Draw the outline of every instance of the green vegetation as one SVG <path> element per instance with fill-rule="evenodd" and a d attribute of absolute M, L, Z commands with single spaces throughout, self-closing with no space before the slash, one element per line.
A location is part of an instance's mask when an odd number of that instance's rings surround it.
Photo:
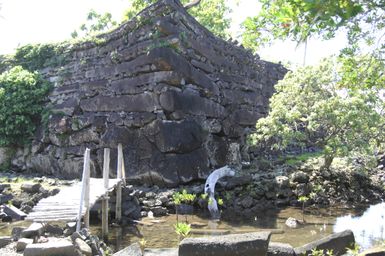
<path fill-rule="evenodd" d="M 338 156 L 350 156 L 355 152 L 370 154 L 379 148 L 384 138 L 382 128 L 384 121 L 382 113 L 383 109 L 383 101 L 375 90 L 363 89 L 359 90 L 349 89 L 341 91 L 339 86 L 340 78 L 334 71 L 339 67 L 329 59 L 314 67 L 305 67 L 288 73 L 285 78 L 276 85 L 276 92 L 270 100 L 270 111 L 268 116 L 259 120 L 256 126 L 256 133 L 250 137 L 250 143 L 273 150 L 281 151 L 292 145 L 303 147 L 313 146 L 321 149 L 324 159 L 324 167 L 329 168 L 334 158 Z"/>
<path fill-rule="evenodd" d="M 178 235 L 180 237 L 184 238 L 188 236 L 190 234 L 191 230 L 191 225 L 186 223 L 181 222 L 177 222 L 174 226 L 175 231 Z"/>
<path fill-rule="evenodd" d="M 194 202 L 196 198 L 196 195 L 194 194 L 187 193 L 187 192 L 185 189 L 180 192 L 177 192 L 173 194 L 173 201 L 175 205 L 179 205 L 183 203 L 188 204 Z"/>
<path fill-rule="evenodd" d="M 322 155 L 320 152 L 309 152 L 298 155 L 288 155 L 284 157 L 285 163 L 290 165 L 294 165 L 302 163 L 307 161 L 310 159 L 318 157 Z"/>
<path fill-rule="evenodd" d="M 30 72 L 24 69 L 20 66 L 16 66 L 5 72 L 0 75 L 0 123 L 2 124 L 0 127 L 0 146 L 21 146 L 29 143 L 33 135 L 37 125 L 40 123 L 44 108 L 43 106 L 50 88 L 50 84 L 42 79 L 37 72 Z"/>
<path fill-rule="evenodd" d="M 65 43 L 59 43 L 57 44 L 28 44 L 24 46 L 17 48 L 15 54 L 10 56 L 0 56 L 0 71 L 5 71 L 10 68 L 16 66 L 21 66 L 25 69 L 32 72 L 40 70 L 46 67 L 55 67 L 60 66 L 65 64 L 67 60 L 69 50 L 69 44 Z"/>
<path fill-rule="evenodd" d="M 311 251 L 311 255 L 314 256 L 333 256 L 333 250 L 325 250 L 321 249 L 317 250 L 318 249 L 314 249 Z"/>
<path fill-rule="evenodd" d="M 87 16 L 87 21 L 81 25 L 79 29 L 72 32 L 71 35 L 72 38 L 77 38 L 81 37 L 83 38 L 92 37 L 103 32 L 110 30 L 116 26 L 117 22 L 112 19 L 112 14 L 107 12 L 103 14 L 98 13 L 94 10 L 90 10 Z"/>
<path fill-rule="evenodd" d="M 216 35 L 224 38 L 228 36 L 228 30 L 230 26 L 230 20 L 225 15 L 231 11 L 224 0 L 204 0 L 199 5 L 187 10 L 193 16 L 204 26 L 209 30 Z M 130 8 L 126 11 L 125 16 L 127 20 L 132 18 L 136 15 L 142 10 L 151 4 L 155 3 L 158 0 L 133 0 Z M 181 0 L 183 5 L 191 1 L 188 0 Z"/>

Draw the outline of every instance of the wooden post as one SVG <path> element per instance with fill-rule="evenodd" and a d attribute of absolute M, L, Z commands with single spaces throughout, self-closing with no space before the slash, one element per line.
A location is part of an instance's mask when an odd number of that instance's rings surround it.
<path fill-rule="evenodd" d="M 85 227 L 88 228 L 89 228 L 90 209 L 90 150 L 88 150 L 87 155 L 87 164 L 86 168 L 87 172 L 85 186 L 84 205 L 86 209 L 86 212 L 84 218 Z"/>
<path fill-rule="evenodd" d="M 106 148 L 104 150 L 103 175 L 105 193 L 103 197 L 102 204 L 102 236 L 105 240 L 108 236 L 108 198 L 109 178 L 109 174 L 110 154 L 110 149 Z"/>
<path fill-rule="evenodd" d="M 115 219 L 119 221 L 121 218 L 122 213 L 121 213 L 122 193 L 122 180 L 121 182 L 122 177 L 122 173 L 123 157 L 122 144 L 119 143 L 118 146 L 118 151 L 117 170 L 117 177 L 118 181 L 116 189 L 116 206 Z"/>
<path fill-rule="evenodd" d="M 83 209 L 83 205 L 84 203 L 86 208 L 89 208 L 89 188 L 90 168 L 90 149 L 87 148 L 85 151 L 84 156 L 83 172 L 82 177 L 82 187 L 80 199 L 80 203 L 77 221 L 76 231 L 80 231 L 81 225 L 82 213 Z M 87 198 L 86 194 L 88 193 L 88 202 L 87 204 L 85 198 Z M 89 220 L 89 213 L 88 215 L 88 222 Z M 88 184 L 88 190 L 87 187 L 87 182 Z M 86 210 L 89 211 L 89 209 Z M 85 221 L 86 223 L 86 218 Z M 89 221 L 88 224 L 89 226 Z"/>
<path fill-rule="evenodd" d="M 126 184 L 126 176 L 125 171 L 124 156 L 122 151 L 122 179 L 123 185 L 125 188 Z"/>

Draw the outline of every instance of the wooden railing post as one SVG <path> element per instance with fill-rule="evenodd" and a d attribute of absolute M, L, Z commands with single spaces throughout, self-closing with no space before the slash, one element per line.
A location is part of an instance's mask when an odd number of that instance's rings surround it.
<path fill-rule="evenodd" d="M 104 194 L 102 202 L 102 236 L 105 240 L 108 236 L 108 200 L 109 178 L 109 174 L 110 154 L 110 149 L 106 148 L 104 150 L 103 175 L 103 177 L 105 194 Z"/>
<path fill-rule="evenodd" d="M 118 182 L 116 188 L 116 204 L 115 219 L 119 221 L 119 220 L 121 220 L 122 211 L 121 213 L 122 195 L 122 179 L 123 159 L 123 155 L 122 144 L 119 143 L 118 146 L 118 151 L 117 170 L 117 176 Z"/>
<path fill-rule="evenodd" d="M 90 149 L 87 148 L 85 151 L 84 156 L 83 170 L 82 179 L 82 187 L 80 199 L 80 203 L 77 221 L 76 231 L 80 231 L 81 225 L 82 214 L 83 208 L 83 204 L 86 209 L 85 222 L 86 227 L 89 227 L 89 194 L 90 190 L 89 186 L 90 180 Z"/>

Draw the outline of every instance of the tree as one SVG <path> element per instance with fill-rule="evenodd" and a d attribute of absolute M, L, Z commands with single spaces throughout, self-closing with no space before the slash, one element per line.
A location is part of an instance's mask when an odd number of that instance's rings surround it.
<path fill-rule="evenodd" d="M 87 22 L 82 24 L 79 29 L 80 30 L 76 30 L 71 33 L 72 38 L 85 37 L 89 36 L 93 36 L 101 32 L 106 31 L 111 29 L 118 24 L 117 23 L 117 22 L 112 19 L 112 14 L 107 12 L 103 14 L 98 13 L 94 10 L 90 10 L 90 11 L 87 16 Z"/>
<path fill-rule="evenodd" d="M 262 11 L 255 17 L 247 18 L 243 24 L 244 32 L 242 38 L 245 46 L 255 50 L 262 45 L 270 42 L 274 39 L 290 39 L 300 43 L 306 42 L 309 38 L 313 37 L 325 39 L 330 39 L 334 37 L 337 32 L 344 31 L 346 32 L 349 43 L 341 52 L 340 58 L 340 62 L 343 66 L 344 78 L 348 78 L 344 85 L 349 86 L 365 86 L 369 87 L 378 86 L 384 87 L 383 81 L 385 60 L 384 56 L 385 50 L 385 1 L 383 0 L 313 0 L 309 1 L 305 0 L 259 0 L 262 4 Z M 356 76 L 357 71 L 362 71 L 359 76 Z"/>
<path fill-rule="evenodd" d="M 7 71 L 3 72 L 0 76 L 0 146 L 21 146 L 28 143 L 31 139 L 37 126 L 41 120 L 41 116 L 44 110 L 44 104 L 47 95 L 50 89 L 50 84 L 42 79 L 36 72 L 30 72 L 24 69 L 20 66 L 16 66 Z"/>
<path fill-rule="evenodd" d="M 225 17 L 226 13 L 230 12 L 230 8 L 226 5 L 225 0 L 207 0 L 199 2 L 186 0 L 180 1 L 184 4 L 191 4 L 189 8 L 188 7 L 188 12 L 193 16 L 204 26 L 214 34 L 220 37 L 224 38 L 228 36 L 228 30 L 230 26 L 230 19 Z M 133 18 L 136 14 L 151 4 L 155 3 L 158 0 L 133 0 L 131 7 L 126 11 L 125 15 L 125 19 L 129 19 Z"/>
<path fill-rule="evenodd" d="M 283 150 L 290 145 L 305 146 L 314 146 L 322 150 L 325 162 L 324 167 L 329 168 L 335 156 L 348 156 L 353 152 L 372 153 L 374 148 L 383 142 L 384 135 L 382 129 L 384 124 L 383 111 L 383 103 L 378 94 L 372 90 L 356 90 L 348 89 L 343 91 L 339 90 L 340 77 L 335 73 L 336 67 L 330 60 L 322 63 L 318 66 L 301 68 L 294 72 L 289 72 L 284 79 L 276 85 L 276 92 L 272 97 L 270 103 L 270 111 L 268 116 L 259 120 L 256 125 L 256 132 L 250 137 L 252 144 L 264 147 L 268 147 L 273 150 Z"/>

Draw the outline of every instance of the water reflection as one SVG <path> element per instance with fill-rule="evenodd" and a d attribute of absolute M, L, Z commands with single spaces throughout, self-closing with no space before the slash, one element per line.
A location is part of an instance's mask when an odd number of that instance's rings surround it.
<path fill-rule="evenodd" d="M 346 229 L 351 229 L 354 233 L 356 241 L 362 248 L 368 248 L 377 243 L 382 242 L 385 238 L 384 230 L 385 226 L 385 222 L 384 218 L 385 212 L 385 203 L 381 203 L 379 204 L 370 206 L 361 216 L 352 216 L 351 214 L 337 218 L 333 230 L 334 232 L 338 232 L 342 231 Z"/>

